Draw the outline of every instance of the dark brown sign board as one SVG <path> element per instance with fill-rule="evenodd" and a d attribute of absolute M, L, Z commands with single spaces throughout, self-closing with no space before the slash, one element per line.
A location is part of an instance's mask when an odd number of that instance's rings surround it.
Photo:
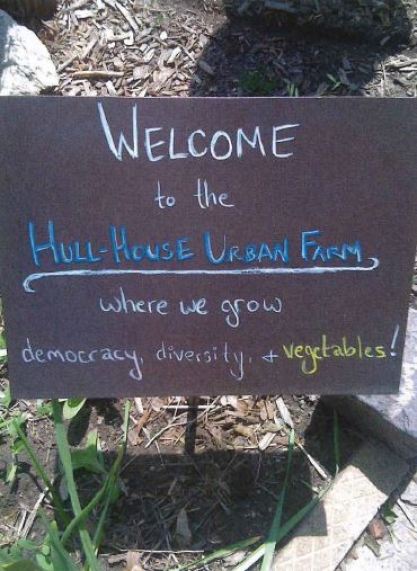
<path fill-rule="evenodd" d="M 1 98 L 0 103 L 0 246 L 1 288 L 5 306 L 10 378 L 14 397 L 116 397 L 142 395 L 197 395 L 267 393 L 389 393 L 398 390 L 415 247 L 417 215 L 417 101 L 408 99 L 328 98 L 191 99 L 47 98 Z"/>

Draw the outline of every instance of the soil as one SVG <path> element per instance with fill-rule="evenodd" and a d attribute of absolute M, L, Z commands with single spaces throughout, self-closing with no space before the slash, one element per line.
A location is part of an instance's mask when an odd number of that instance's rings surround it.
<path fill-rule="evenodd" d="M 277 409 L 276 396 L 203 398 L 191 403 L 196 409 L 189 409 L 186 399 L 176 398 L 142 400 L 143 414 L 134 409 L 132 413 L 128 447 L 121 479 L 121 494 L 113 510 L 107 529 L 103 550 L 107 554 L 104 561 L 114 569 L 122 569 L 126 552 L 138 552 L 144 570 L 170 569 L 176 565 L 175 557 L 182 562 L 195 558 L 197 554 L 184 552 L 210 551 L 250 537 L 266 535 L 273 517 L 277 498 L 283 483 L 288 449 L 288 436 Z M 298 442 L 305 449 L 295 448 L 292 478 L 283 518 L 288 519 L 330 481 L 335 472 L 333 411 L 326 409 L 315 396 L 292 396 L 284 399 L 295 428 Z M 121 434 L 123 403 L 116 401 L 90 401 L 77 418 L 68 425 L 72 446 L 84 446 L 87 432 L 98 426 L 99 440 L 109 466 Z M 0 506 L 2 517 L 0 528 L 5 543 L 15 537 L 24 511 L 31 512 L 41 492 L 41 487 L 23 453 L 16 483 L 11 489 L 0 480 Z M 27 431 L 39 457 L 65 498 L 55 450 L 53 425 L 50 419 L 40 417 L 34 402 L 21 401 L 13 405 L 29 416 Z M 362 436 L 339 418 L 341 460 L 343 465 L 362 440 Z M 81 496 L 87 501 L 98 487 L 100 478 L 90 473 L 79 471 L 78 480 Z M 191 537 L 183 537 L 178 530 L 178 518 L 184 511 Z M 10 459 L 9 442 L 0 444 L 0 457 L 5 466 Z M 36 540 L 41 535 L 41 528 L 35 523 L 29 537 Z M 261 443 L 266 433 L 271 435 L 270 445 L 263 451 Z M 225 563 L 211 565 L 211 570 L 224 569 Z M 197 423 L 190 418 L 197 413 Z"/>
<path fill-rule="evenodd" d="M 414 0 L 400 3 L 406 22 L 406 35 L 392 34 L 387 30 L 376 38 L 368 28 L 350 23 L 345 31 L 326 24 L 326 20 L 300 19 L 279 14 L 255 15 L 227 10 L 221 1 L 178 0 L 169 2 L 126 0 L 73 0 L 73 9 L 64 1 L 53 21 L 30 23 L 50 50 L 61 76 L 56 95 L 189 96 L 235 96 L 246 95 L 415 97 L 417 92 L 417 8 Z M 195 559 L 197 551 L 209 551 L 252 536 L 266 534 L 272 521 L 277 495 L 282 487 L 287 456 L 287 434 L 274 396 L 260 396 L 204 398 L 190 403 L 179 397 L 138 400 L 131 416 L 127 455 L 122 474 L 121 493 L 106 532 L 103 561 L 112 569 L 123 569 L 127 551 L 138 552 L 143 570 L 158 571 Z M 335 474 L 334 415 L 313 396 L 289 396 L 284 398 L 296 431 L 297 439 L 308 455 L 296 446 L 293 472 L 284 518 L 288 518 Z M 23 454 L 18 476 L 12 490 L 0 480 L 0 543 L 12 542 L 18 535 L 22 517 L 31 513 L 42 490 Z M 68 428 L 73 446 L 84 445 L 87 432 L 96 426 L 106 461 L 109 465 L 121 436 L 122 402 L 91 401 Z M 60 485 L 51 420 L 40 417 L 34 402 L 21 401 L 13 405 L 28 415 L 27 432 L 41 459 Z M 355 429 L 339 418 L 342 465 L 363 440 Z M 100 477 L 79 472 L 79 484 L 85 498 L 90 497 Z M 10 460 L 9 442 L 0 442 L 0 471 Z M 36 521 L 28 536 L 37 538 L 41 532 Z M 228 566 L 228 561 L 214 564 L 209 569 L 220 570 Z M 417 285 L 410 298 L 417 308 Z"/>

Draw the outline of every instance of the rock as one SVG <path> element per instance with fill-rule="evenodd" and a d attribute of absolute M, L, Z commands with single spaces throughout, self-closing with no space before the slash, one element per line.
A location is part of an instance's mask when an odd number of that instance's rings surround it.
<path fill-rule="evenodd" d="M 409 465 L 382 444 L 367 440 L 352 457 L 348 465 L 341 470 L 323 498 L 304 518 L 290 537 L 286 544 L 279 549 L 272 567 L 272 571 L 332 571 L 336 569 L 371 520 L 404 478 L 409 469 Z M 403 568 L 390 567 L 390 571 L 398 571 Z M 357 567 L 356 571 L 364 571 L 363 567 Z M 380 570 L 376 566 L 373 571 Z"/>
<path fill-rule="evenodd" d="M 416 473 L 413 480 L 411 480 L 406 489 L 401 495 L 400 497 L 402 501 L 413 506 L 417 508 L 417 482 L 416 484 L 417 473 Z"/>
<path fill-rule="evenodd" d="M 417 498 L 417 485 L 412 479 L 398 502 L 392 507 L 396 515 L 395 521 L 389 526 L 390 533 L 385 535 L 383 539 L 378 542 L 379 550 L 378 555 L 371 551 L 368 544 L 360 541 L 356 551 L 354 559 L 348 557 L 341 568 L 347 571 L 412 571 L 416 570 L 417 548 L 416 536 L 417 516 L 417 507 L 414 502 Z M 407 497 L 413 499 L 409 504 L 406 500 Z"/>
<path fill-rule="evenodd" d="M 44 91 L 50 90 L 58 85 L 58 75 L 48 51 L 35 34 L 24 26 L 18 24 L 4 11 L 0 10 L 0 95 L 37 95 Z"/>
<path fill-rule="evenodd" d="M 57 10 L 58 0 L 54 0 L 26 1 L 27 2 L 11 0 L 0 0 L 0 9 L 7 11 L 14 17 L 21 18 L 28 18 L 35 17 L 45 19 L 51 18 Z"/>
<path fill-rule="evenodd" d="M 337 408 L 344 415 L 350 417 L 351 421 L 366 431 L 373 433 L 378 438 L 383 440 L 398 453 L 407 458 L 417 458 L 417 310 L 411 308 L 409 312 L 400 388 L 399 393 L 391 395 L 373 395 L 346 397 L 325 397 L 324 401 Z"/>

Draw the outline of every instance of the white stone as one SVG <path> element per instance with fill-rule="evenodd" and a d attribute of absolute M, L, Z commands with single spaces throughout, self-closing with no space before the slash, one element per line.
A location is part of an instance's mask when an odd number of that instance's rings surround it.
<path fill-rule="evenodd" d="M 57 86 L 59 81 L 57 72 L 48 51 L 35 34 L 24 26 L 18 24 L 6 13 L 0 9 L 0 95 L 36 95 L 44 91 L 49 90 Z"/>
<path fill-rule="evenodd" d="M 338 475 L 324 497 L 304 519 L 295 530 L 288 543 L 279 549 L 272 567 L 273 571 L 334 571 L 345 557 L 348 551 L 391 494 L 398 486 L 409 470 L 408 464 L 382 444 L 369 440 L 363 444 L 353 456 L 348 464 Z M 364 567 L 353 571 L 364 571 Z M 372 571 L 369 567 L 365 571 Z"/>
<path fill-rule="evenodd" d="M 348 557 L 344 565 L 344 571 L 415 571 L 417 558 L 417 503 L 417 485 L 412 479 L 407 488 L 401 496 L 402 504 L 397 503 L 392 509 L 398 517 L 390 527 L 390 534 L 385 536 L 379 543 L 379 556 L 375 555 L 362 540 L 356 549 L 354 558 Z"/>

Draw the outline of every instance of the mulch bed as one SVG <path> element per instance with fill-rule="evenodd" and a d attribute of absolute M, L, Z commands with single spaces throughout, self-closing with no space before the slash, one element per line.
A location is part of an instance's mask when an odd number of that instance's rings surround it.
<path fill-rule="evenodd" d="M 221 0 L 175 0 L 168 2 L 145 0 L 82 0 L 71 3 L 65 1 L 56 17 L 43 25 L 39 32 L 60 72 L 60 83 L 57 93 L 68 95 L 175 96 L 202 95 L 210 96 L 265 95 L 326 95 L 415 96 L 417 80 L 417 54 L 414 31 L 417 8 L 414 1 L 402 2 L 409 19 L 409 39 L 397 41 L 388 34 L 378 41 L 370 41 L 370 34 L 362 30 L 353 38 L 348 34 L 335 36 L 330 28 L 316 27 L 299 28 L 282 19 L 237 17 L 227 12 Z"/>
<path fill-rule="evenodd" d="M 334 434 L 334 412 L 323 407 L 316 396 L 294 396 L 281 399 L 276 396 L 199 398 L 191 403 L 181 397 L 135 399 L 128 439 L 129 443 L 121 477 L 121 495 L 114 508 L 106 532 L 104 547 L 104 561 L 113 569 L 122 569 L 128 552 L 137 554 L 145 571 L 173 568 L 176 563 L 193 560 L 202 551 L 209 551 L 250 537 L 266 535 L 274 514 L 277 498 L 283 483 L 288 449 L 288 425 L 294 425 L 297 444 L 294 455 L 293 475 L 288 493 L 284 518 L 289 518 L 330 482 L 335 473 Z M 16 484 L 11 490 L 0 481 L 0 505 L 2 516 L 0 527 L 1 543 L 18 538 L 25 527 L 22 522 L 30 516 L 42 492 L 23 454 L 22 463 Z M 77 418 L 68 425 L 72 446 L 83 446 L 89 430 L 98 428 L 100 445 L 110 465 L 121 434 L 122 401 L 90 401 Z M 34 401 L 18 401 L 14 406 L 28 416 L 27 431 L 40 459 L 59 485 L 60 481 L 51 419 L 40 417 Z M 362 436 L 339 418 L 341 462 L 345 463 L 362 440 Z M 95 474 L 78 472 L 78 482 L 81 495 L 87 501 L 98 486 Z M 6 466 L 9 457 L 8 442 L 0 444 L 0 457 Z M 39 538 L 43 529 L 35 522 L 28 535 L 32 539 Z M 212 565 L 209 569 L 220 570 L 236 563 L 236 557 L 228 561 Z"/>

